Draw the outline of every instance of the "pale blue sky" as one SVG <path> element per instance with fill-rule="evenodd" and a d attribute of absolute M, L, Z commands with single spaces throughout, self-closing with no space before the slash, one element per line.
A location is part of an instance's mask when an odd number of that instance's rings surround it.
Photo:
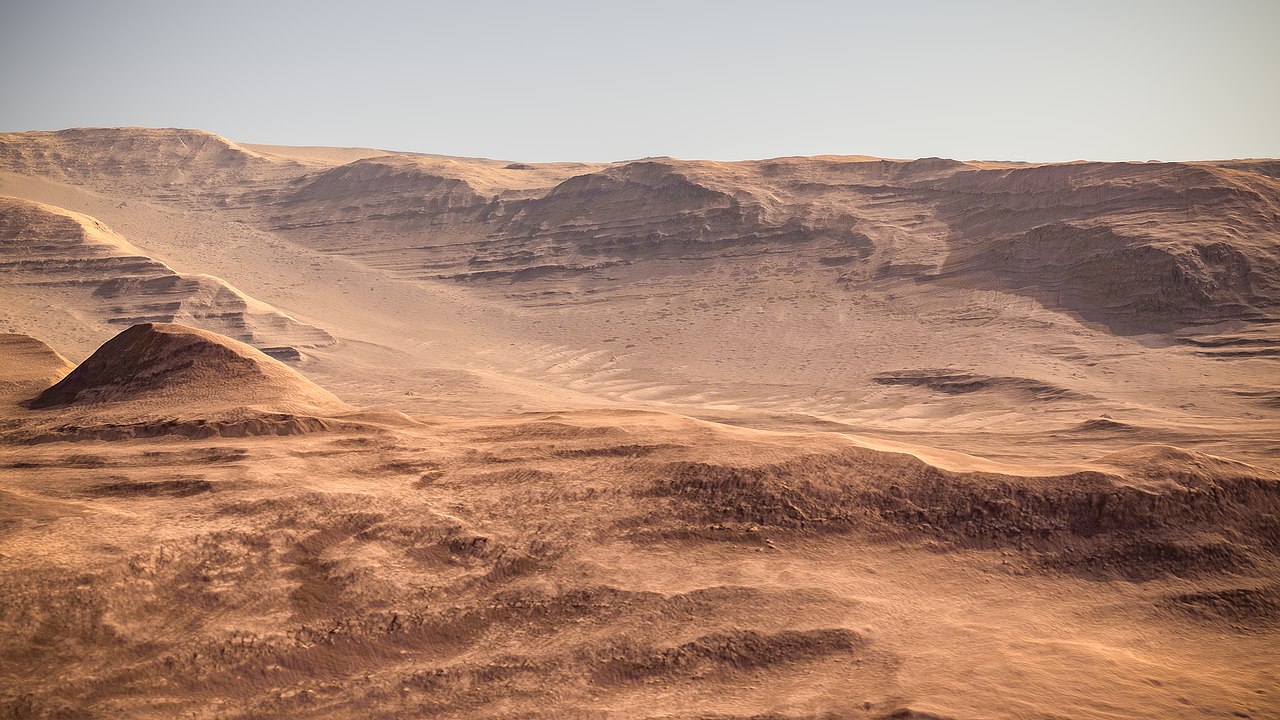
<path fill-rule="evenodd" d="M 641 0 L 630 2 L 273 2 L 90 2 L 0 0 L 0 130 L 128 125 L 199 127 L 242 142 L 358 146 L 535 161 L 625 159 L 650 155 L 726 159 L 821 153 L 1029 160 L 1212 159 L 1280 154 L 1280 0 L 1049 2 L 713 2 Z"/>

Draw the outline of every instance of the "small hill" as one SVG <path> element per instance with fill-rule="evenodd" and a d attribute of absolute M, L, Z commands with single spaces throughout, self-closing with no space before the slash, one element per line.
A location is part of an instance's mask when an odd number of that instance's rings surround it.
<path fill-rule="evenodd" d="M 177 324 L 149 323 L 132 326 L 109 341 L 62 380 L 38 396 L 30 405 L 37 409 L 77 406 L 130 405 L 132 409 L 156 408 L 167 415 L 182 414 L 208 418 L 240 407 L 269 412 L 321 414 L 348 410 L 346 405 L 290 368 L 246 344 L 218 334 Z"/>
<path fill-rule="evenodd" d="M 63 378 L 75 365 L 41 341 L 25 335 L 2 333 L 0 337 L 0 401 L 15 401 L 29 398 Z"/>

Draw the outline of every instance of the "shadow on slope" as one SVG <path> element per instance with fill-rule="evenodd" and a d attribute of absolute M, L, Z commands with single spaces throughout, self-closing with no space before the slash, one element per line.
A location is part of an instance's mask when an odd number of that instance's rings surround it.
<path fill-rule="evenodd" d="M 332 416 L 352 413 L 351 408 L 289 367 L 244 343 L 210 332 L 175 324 L 145 323 L 121 332 L 59 381 L 24 404 L 33 411 L 36 422 L 24 424 L 13 438 L 25 442 L 98 439 L 107 440 L 174 435 L 192 438 L 216 436 L 284 435 L 333 428 Z"/>

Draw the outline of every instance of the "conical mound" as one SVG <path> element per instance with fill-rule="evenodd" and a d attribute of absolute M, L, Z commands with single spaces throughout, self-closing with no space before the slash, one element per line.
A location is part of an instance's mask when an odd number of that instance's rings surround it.
<path fill-rule="evenodd" d="M 212 332 L 170 323 L 148 323 L 133 326 L 111 339 L 58 383 L 47 389 L 29 404 L 33 408 L 126 404 L 135 409 L 155 407 L 170 412 L 204 415 L 241 407 L 264 411 L 316 413 L 339 412 L 348 409 L 340 400 L 290 368 L 246 344 Z"/>

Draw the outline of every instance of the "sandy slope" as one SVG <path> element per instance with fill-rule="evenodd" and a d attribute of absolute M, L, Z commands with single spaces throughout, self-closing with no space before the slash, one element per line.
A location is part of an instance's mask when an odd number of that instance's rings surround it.
<path fill-rule="evenodd" d="M 242 433 L 103 440 L 69 435 L 32 441 L 25 429 L 74 416 L 48 404 L 71 399 L 83 427 L 130 421 L 163 408 L 218 416 L 223 399 L 208 383 L 226 380 L 259 400 L 275 393 L 291 402 L 320 391 L 275 361 L 227 339 L 175 326 L 139 326 L 118 337 L 25 409 L 9 404 L 0 450 L 3 478 L 1 702 L 10 713 L 148 717 L 410 717 L 1124 717 L 1267 716 L 1274 713 L 1280 587 L 1276 583 L 1280 476 L 1257 467 L 1167 446 L 1144 446 L 1038 475 L 950 470 L 834 434 L 755 431 L 652 412 L 597 410 L 465 420 L 352 413 L 331 402 L 324 408 L 345 420 L 284 437 L 260 425 Z M 27 349 L 8 342 L 5 362 Z"/>
<path fill-rule="evenodd" d="M 620 404 L 654 406 L 761 427 L 823 426 L 1020 461 L 1085 459 L 1092 451 L 1140 442 L 1173 442 L 1268 464 L 1275 451 L 1275 333 L 1277 192 L 1271 162 L 1028 165 L 826 157 L 719 163 L 658 159 L 608 165 L 540 165 L 359 150 L 249 148 L 191 131 L 85 131 L 65 134 L 18 134 L 0 139 L 0 192 L 92 215 L 180 274 L 213 274 L 286 314 L 339 338 L 337 346 L 302 351 L 304 372 L 348 400 L 414 411 L 459 414 Z M 93 321 L 38 329 L 23 310 L 6 327 L 44 336 L 76 360 L 117 330 Z M 938 382 L 882 382 L 902 374 L 988 377 L 965 392 L 938 391 Z M 265 334 L 255 345 L 303 345 Z M 162 161 L 184 169 L 172 177 L 154 170 Z"/>
<path fill-rule="evenodd" d="M 30 336 L 15 334 L 0 334 L 0 356 L 5 360 L 0 366 L 0 398 L 11 404 L 31 398 L 60 380 L 75 367 L 71 362 L 44 343 Z"/>
<path fill-rule="evenodd" d="M 0 419 L 0 554 L 7 709 L 22 713 L 253 716 L 1183 717 L 1276 715 L 1277 516 L 1280 200 L 1275 161 L 1031 164 L 826 157 L 719 163 L 658 158 L 610 164 L 529 164 L 356 149 L 243 146 L 196 130 L 115 129 L 1 135 L 0 329 L 30 334 L 0 341 L 5 418 Z M 248 342 L 162 324 L 133 330 L 93 353 L 132 321 L 178 321 Z M 185 292 L 191 279 L 209 276 L 231 292 Z M 49 346 L 84 364 L 33 404 L 70 367 Z"/>
<path fill-rule="evenodd" d="M 116 330 L 143 321 L 177 321 L 193 323 L 287 354 L 292 348 L 331 345 L 335 340 L 324 331 L 303 323 L 239 291 L 218 277 L 203 274 L 185 275 L 148 256 L 97 219 L 44 204 L 0 196 L 0 269 L 7 279 L 0 293 L 8 326 L 20 331 L 44 330 L 56 322 L 65 348 L 98 338 L 104 330 Z"/>

